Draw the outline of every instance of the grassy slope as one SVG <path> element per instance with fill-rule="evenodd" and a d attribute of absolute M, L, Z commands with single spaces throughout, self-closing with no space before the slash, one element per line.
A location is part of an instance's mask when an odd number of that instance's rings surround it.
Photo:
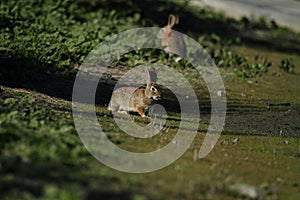
<path fill-rule="evenodd" d="M 108 199 L 233 199 L 240 195 L 230 190 L 230 186 L 240 183 L 250 184 L 261 190 L 262 198 L 299 199 L 300 176 L 299 171 L 300 142 L 298 137 L 291 137 L 242 135 L 238 132 L 224 132 L 214 149 L 205 159 L 193 161 L 194 152 L 199 149 L 204 134 L 199 132 L 194 145 L 178 160 L 171 165 L 159 171 L 145 174 L 128 174 L 119 172 L 104 166 L 96 160 L 86 151 L 78 137 L 74 128 L 71 116 L 71 102 L 63 99 L 49 96 L 44 94 L 56 94 L 57 91 L 38 92 L 1 86 L 0 91 L 1 96 L 0 107 L 0 154 L 0 193 L 4 198 L 11 199 L 19 198 L 26 199 L 38 198 L 51 199 L 71 199 L 82 198 L 93 199 L 97 198 Z M 299 95 L 299 87 L 300 59 L 299 55 L 285 52 L 277 52 L 251 46 L 240 45 L 232 47 L 232 51 L 237 51 L 248 56 L 259 54 L 265 55 L 273 62 L 273 66 L 267 74 L 244 81 L 239 79 L 228 70 L 221 69 L 228 95 L 230 108 L 239 105 L 253 105 L 253 109 L 264 107 L 266 102 L 283 102 L 300 103 Z M 98 120 L 108 132 L 112 141 L 124 148 L 138 152 L 150 150 L 160 145 L 166 144 L 178 125 L 176 121 L 177 113 L 171 116 L 167 123 L 173 126 L 169 131 L 166 140 L 158 136 L 149 141 L 133 139 L 123 134 L 110 124 L 114 124 L 111 114 L 101 105 L 96 111 L 106 114 Z M 281 57 L 293 56 L 296 67 L 296 74 L 287 74 L 277 67 Z M 136 117 L 141 124 L 146 122 Z M 30 89 L 41 91 L 35 86 Z M 234 142 L 235 138 L 239 138 L 239 142 Z M 59 79 L 52 79 L 53 84 Z M 200 124 L 205 129 L 206 125 Z"/>
<path fill-rule="evenodd" d="M 1 160 L 1 169 L 4 174 L 1 178 L 1 192 L 11 197 L 21 196 L 30 198 L 41 195 L 46 198 L 58 197 L 71 199 L 77 196 L 84 196 L 90 199 L 101 196 L 113 199 L 123 198 L 128 199 L 144 197 L 148 199 L 163 199 L 186 198 L 191 199 L 214 198 L 221 198 L 229 199 L 238 195 L 229 190 L 230 186 L 239 183 L 254 185 L 262 191 L 263 197 L 279 196 L 284 197 L 298 198 L 299 176 L 299 153 L 300 143 L 298 138 L 292 138 L 253 136 L 245 136 L 234 133 L 222 136 L 212 152 L 205 159 L 193 161 L 194 151 L 199 149 L 203 136 L 199 133 L 192 148 L 187 151 L 182 157 L 171 165 L 159 171 L 146 174 L 130 174 L 118 172 L 102 165 L 90 155 L 86 151 L 79 140 L 73 127 L 69 111 L 61 110 L 70 108 L 70 103 L 43 95 L 22 90 L 18 90 L 2 87 L 2 97 L 24 98 L 30 100 L 21 100 L 21 104 L 25 102 L 26 106 L 12 106 L 8 114 L 1 114 L 1 133 L 2 137 Z M 107 132 L 113 142 L 126 149 L 138 152 L 143 152 L 168 143 L 158 135 L 150 141 L 132 139 L 124 134 L 119 134 L 119 130 L 115 129 Z M 99 119 L 102 126 L 109 131 L 109 124 L 113 122 L 108 111 L 99 108 L 98 112 L 103 111 L 107 116 Z M 13 114 L 17 109 L 21 112 L 29 108 L 33 109 L 19 122 L 18 115 Z M 47 125 L 40 124 L 35 125 L 32 115 L 45 120 Z M 51 111 L 38 112 L 44 108 L 49 109 L 51 107 Z M 9 100 L 1 105 L 7 108 Z M 168 138 L 175 130 L 171 129 L 168 133 Z M 238 136 L 239 142 L 233 142 Z M 56 121 L 59 116 L 61 122 Z"/>

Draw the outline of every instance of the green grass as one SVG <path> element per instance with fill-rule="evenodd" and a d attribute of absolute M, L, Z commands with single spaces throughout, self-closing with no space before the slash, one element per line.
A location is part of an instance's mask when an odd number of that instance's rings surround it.
<path fill-rule="evenodd" d="M 259 76 L 267 72 L 272 63 L 265 57 L 258 55 L 252 55 L 248 57 L 229 51 L 228 48 L 233 44 L 241 42 L 265 46 L 275 45 L 274 49 L 286 46 L 285 50 L 299 50 L 299 35 L 287 29 L 280 27 L 271 27 L 265 20 L 249 21 L 246 26 L 243 20 L 235 20 L 225 17 L 223 13 L 218 13 L 208 8 L 201 9 L 189 6 L 185 1 L 158 1 L 155 7 L 152 2 L 147 0 L 142 3 L 137 1 L 97 1 L 89 2 L 82 0 L 71 1 L 65 0 L 57 1 L 2 1 L 0 5 L 1 9 L 0 18 L 3 22 L 0 27 L 0 57 L 2 62 L 12 67 L 23 67 L 55 72 L 75 74 L 73 68 L 82 63 L 87 54 L 108 36 L 132 28 L 144 26 L 163 26 L 169 12 L 180 12 L 181 22 L 178 28 L 199 41 L 208 51 L 219 67 L 229 68 L 242 78 L 249 78 Z M 162 52 L 155 54 L 143 51 L 130 53 L 115 63 L 131 67 L 138 65 L 140 61 L 150 56 L 146 61 L 168 63 L 168 59 L 164 61 Z M 170 64 L 174 67 L 189 67 L 188 62 L 179 64 Z M 282 41 L 280 45 L 273 43 L 275 37 Z M 157 60 L 149 61 L 157 56 Z M 40 9 L 31 9 L 37 7 Z M 197 24 L 201 24 L 200 28 Z"/>
<path fill-rule="evenodd" d="M 99 196 L 105 196 L 109 199 L 125 198 L 130 199 L 140 198 L 151 199 L 172 199 L 181 197 L 190 199 L 215 198 L 232 198 L 234 193 L 230 192 L 230 186 L 240 183 L 244 183 L 256 186 L 267 199 L 274 196 L 298 198 L 299 182 L 299 158 L 300 142 L 299 138 L 288 138 L 261 136 L 243 136 L 236 133 L 221 136 L 212 153 L 204 159 L 193 161 L 194 152 L 199 150 L 204 135 L 200 132 L 191 148 L 178 160 L 171 165 L 159 171 L 145 174 L 130 174 L 118 172 L 102 165 L 87 152 L 80 141 L 72 124 L 70 112 L 63 112 L 58 109 L 70 107 L 70 103 L 57 99 L 53 99 L 55 103 L 49 103 L 49 97 L 39 94 L 29 94 L 24 91 L 1 87 L 1 126 L 0 130 L 1 142 L 1 193 L 4 198 L 11 199 L 16 197 L 28 199 L 37 198 L 50 198 L 71 199 L 84 197 L 88 199 Z M 137 152 L 148 152 L 166 144 L 176 129 L 176 123 L 168 132 L 149 140 L 134 139 L 114 128 L 108 129 L 109 123 L 114 123 L 108 111 L 102 108 L 98 112 L 102 111 L 106 114 L 99 119 L 107 134 L 113 142 L 123 148 Z M 241 138 L 237 143 L 233 142 L 236 137 Z M 171 118 L 167 123 L 173 123 Z"/>

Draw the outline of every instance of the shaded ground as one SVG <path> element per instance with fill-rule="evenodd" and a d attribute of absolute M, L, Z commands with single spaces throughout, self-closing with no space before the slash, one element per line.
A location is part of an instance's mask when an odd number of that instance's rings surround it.
<path fill-rule="evenodd" d="M 250 102 L 228 98 L 228 107 L 226 119 L 225 132 L 245 134 L 253 134 L 275 136 L 283 136 L 300 137 L 300 105 L 288 102 L 280 103 L 271 100 L 265 101 L 258 100 Z M 20 68 L 21 72 L 13 76 L 9 76 L 10 73 L 14 73 L 15 69 L 10 72 L 10 68 L 3 72 L 2 70 L 2 76 L 8 79 L 1 79 L 0 84 L 8 87 L 19 88 L 36 91 L 50 96 L 70 101 L 72 100 L 72 91 L 74 78 L 70 77 L 67 79 L 59 75 L 49 74 L 41 72 L 37 72 L 32 70 L 24 70 Z M 96 98 L 97 105 L 102 106 L 107 106 L 116 81 L 109 81 L 104 79 L 99 82 Z M 208 124 L 210 119 L 210 103 L 206 100 L 200 100 L 199 104 L 201 112 L 202 123 L 203 122 Z M 177 102 L 169 98 L 169 100 L 163 100 L 160 102 L 168 111 L 175 112 L 179 112 Z M 118 76 L 119 76 L 120 71 L 114 71 Z"/>

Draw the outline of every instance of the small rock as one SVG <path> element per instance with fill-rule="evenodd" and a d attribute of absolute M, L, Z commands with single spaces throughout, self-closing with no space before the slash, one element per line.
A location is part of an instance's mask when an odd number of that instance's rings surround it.
<path fill-rule="evenodd" d="M 281 129 L 279 132 L 280 138 L 282 135 L 283 131 Z"/>
<path fill-rule="evenodd" d="M 230 143 L 226 140 L 224 140 L 219 143 L 222 145 L 228 145 Z"/>
<path fill-rule="evenodd" d="M 291 112 L 291 109 L 288 110 L 284 112 L 286 114 Z"/>
<path fill-rule="evenodd" d="M 252 199 L 258 199 L 260 195 L 259 194 L 259 190 L 255 187 L 250 185 L 244 184 L 236 184 L 238 185 L 234 185 L 230 187 L 230 191 L 231 190 L 235 192 L 239 193 L 239 194 Z"/>
<path fill-rule="evenodd" d="M 235 144 L 237 144 L 239 142 L 239 138 L 237 138 L 239 137 L 235 138 L 232 142 Z"/>
<path fill-rule="evenodd" d="M 283 181 L 284 180 L 279 177 L 277 177 L 276 180 L 277 182 L 282 183 Z"/>
<path fill-rule="evenodd" d="M 177 63 L 181 60 L 183 59 L 181 57 L 177 57 L 175 60 L 176 64 Z"/>
<path fill-rule="evenodd" d="M 226 96 L 226 92 L 222 90 L 219 90 L 217 93 L 218 96 L 221 97 L 225 97 Z"/>
<path fill-rule="evenodd" d="M 196 161 L 198 158 L 198 153 L 199 155 L 198 150 L 199 149 L 194 149 L 193 160 L 194 161 Z"/>

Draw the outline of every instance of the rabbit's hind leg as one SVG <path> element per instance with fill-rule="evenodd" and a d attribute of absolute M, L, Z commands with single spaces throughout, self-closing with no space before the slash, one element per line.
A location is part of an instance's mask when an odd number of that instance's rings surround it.
<path fill-rule="evenodd" d="M 121 109 L 119 105 L 113 105 L 115 106 L 111 106 L 107 109 L 109 110 L 113 113 L 128 114 L 128 111 L 124 110 Z"/>
<path fill-rule="evenodd" d="M 113 112 L 118 112 L 120 110 L 120 106 L 118 105 L 116 105 L 110 104 L 108 108 L 108 110 L 112 111 Z"/>
<path fill-rule="evenodd" d="M 119 110 L 116 112 L 123 114 L 128 114 L 130 112 L 123 110 Z"/>

